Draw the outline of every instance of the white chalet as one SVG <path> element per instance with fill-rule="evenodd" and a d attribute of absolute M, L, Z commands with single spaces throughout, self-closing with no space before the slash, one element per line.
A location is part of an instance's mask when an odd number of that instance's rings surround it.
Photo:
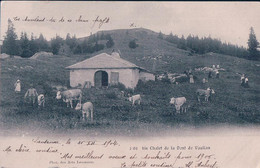
<path fill-rule="evenodd" d="M 100 87 L 114 85 L 120 83 L 124 84 L 128 88 L 135 88 L 139 80 L 147 81 L 150 80 L 155 80 L 154 74 L 145 69 L 134 64 L 121 58 L 117 52 L 113 52 L 111 55 L 104 53 L 94 56 L 81 62 L 79 62 L 66 68 L 70 71 L 70 86 L 75 87 L 79 85 L 85 86 L 87 82 L 90 86 Z"/>

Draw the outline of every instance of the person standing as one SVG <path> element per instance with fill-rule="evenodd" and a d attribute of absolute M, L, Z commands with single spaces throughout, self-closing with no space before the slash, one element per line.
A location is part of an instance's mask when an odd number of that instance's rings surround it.
<path fill-rule="evenodd" d="M 245 82 L 245 74 L 242 74 L 241 79 L 241 86 L 244 86 Z"/>
<path fill-rule="evenodd" d="M 248 79 L 246 76 L 245 81 L 244 87 L 249 88 Z"/>
<path fill-rule="evenodd" d="M 208 79 L 212 78 L 212 72 L 210 70 L 208 74 Z"/>
<path fill-rule="evenodd" d="M 19 79 L 18 79 L 14 85 L 15 87 L 15 93 L 20 93 L 21 91 L 21 83 Z"/>
<path fill-rule="evenodd" d="M 188 73 L 188 75 L 191 75 L 192 74 L 192 70 L 193 69 L 189 68 Z"/>
<path fill-rule="evenodd" d="M 27 102 L 33 106 L 36 104 L 37 104 L 37 102 L 38 94 L 36 90 L 31 83 L 30 87 L 25 94 L 24 98 L 26 102 Z"/>
<path fill-rule="evenodd" d="M 190 83 L 194 83 L 194 79 L 192 73 L 190 76 Z"/>
<path fill-rule="evenodd" d="M 207 82 L 205 77 L 204 79 L 203 77 L 202 83 L 205 84 Z"/>
<path fill-rule="evenodd" d="M 217 69 L 216 74 L 216 78 L 219 78 L 219 71 Z"/>

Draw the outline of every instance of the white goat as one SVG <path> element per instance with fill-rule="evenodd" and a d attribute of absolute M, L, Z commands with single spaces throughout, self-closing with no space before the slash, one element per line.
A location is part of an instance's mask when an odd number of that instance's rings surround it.
<path fill-rule="evenodd" d="M 77 104 L 75 110 L 81 110 L 82 112 L 82 116 L 84 122 L 86 117 L 88 120 L 90 116 L 91 122 L 93 122 L 93 104 L 91 102 L 87 102 L 82 105 L 81 103 L 79 103 Z"/>
<path fill-rule="evenodd" d="M 196 92 L 199 103 L 200 101 L 200 97 L 203 96 L 205 97 L 205 101 L 208 101 L 210 96 L 213 94 L 215 94 L 215 91 L 213 89 L 209 88 L 205 89 L 207 90 L 201 89 L 197 89 Z"/>
<path fill-rule="evenodd" d="M 43 94 L 38 95 L 38 99 L 37 97 L 38 101 L 38 107 L 42 107 L 40 106 L 44 107 L 45 105 L 45 98 Z"/>
<path fill-rule="evenodd" d="M 137 100 L 137 102 L 140 106 L 141 100 L 141 95 L 139 94 L 135 95 L 134 95 L 128 98 L 128 100 L 132 102 L 132 105 L 134 105 Z"/>
<path fill-rule="evenodd" d="M 186 112 L 186 108 L 182 108 L 181 110 L 181 106 L 186 102 L 186 98 L 185 97 L 181 97 L 175 98 L 174 97 L 170 99 L 170 104 L 176 105 L 175 106 L 177 114 L 178 113 L 180 113 L 180 109 L 182 112 Z"/>

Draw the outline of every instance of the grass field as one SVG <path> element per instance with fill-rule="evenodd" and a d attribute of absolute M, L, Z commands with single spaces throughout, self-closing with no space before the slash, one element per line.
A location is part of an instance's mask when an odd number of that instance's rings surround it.
<path fill-rule="evenodd" d="M 127 38 L 120 37 L 120 34 L 112 34 L 116 43 L 116 47 L 120 49 L 123 58 L 133 62 L 148 69 L 152 69 L 152 62 L 143 58 L 147 56 L 155 57 L 157 53 L 153 49 L 157 47 L 160 51 L 164 51 L 160 60 L 157 60 L 156 69 L 157 73 L 162 71 L 181 73 L 189 68 L 194 69 L 199 67 L 210 66 L 218 64 L 226 70 L 220 72 L 220 79 L 209 79 L 209 83 L 203 84 L 201 79 L 208 75 L 202 72 L 193 72 L 196 77 L 195 84 L 183 83 L 177 85 L 159 81 L 143 83 L 139 84 L 133 93 L 142 95 L 142 102 L 140 106 L 131 106 L 130 102 L 119 96 L 120 88 L 97 89 L 93 88 L 83 90 L 83 102 L 90 101 L 94 103 L 94 124 L 85 123 L 81 121 L 81 113 L 69 108 L 62 102 L 55 100 L 56 92 L 50 87 L 53 85 L 59 85 L 68 86 L 69 80 L 69 72 L 64 68 L 98 53 L 90 55 L 74 55 L 69 57 L 58 55 L 51 57 L 43 57 L 35 60 L 29 59 L 17 59 L 13 58 L 1 60 L 1 73 L 0 80 L 1 82 L 0 127 L 7 129 L 21 127 L 38 128 L 50 130 L 86 129 L 99 130 L 129 131 L 142 128 L 147 131 L 154 131 L 154 128 L 174 127 L 182 125 L 194 126 L 207 125 L 217 125 L 222 124 L 233 125 L 252 124 L 256 125 L 260 123 L 260 79 L 259 75 L 260 71 L 260 62 L 247 60 L 220 54 L 210 53 L 203 55 L 189 56 L 188 51 L 179 50 L 173 45 L 159 39 L 151 37 L 153 42 L 145 43 L 145 41 L 149 41 L 148 37 L 139 32 L 130 32 Z M 33 83 L 38 92 L 45 94 L 46 100 L 46 107 L 42 109 L 31 107 L 25 104 L 23 100 L 23 96 L 31 83 Z M 174 113 L 174 107 L 169 104 L 170 98 L 184 96 L 190 106 L 187 113 L 183 114 L 178 114 Z M 205 89 L 209 87 L 213 88 L 216 93 L 209 102 L 197 103 L 195 92 L 198 88 Z M 249 79 L 250 88 L 244 88 L 240 86 L 240 77 L 238 73 L 245 73 Z M 126 41 L 139 36 L 138 42 L 139 46 L 135 51 L 127 48 L 128 42 Z M 17 79 L 20 79 L 22 84 L 22 91 L 19 95 L 14 92 L 14 84 Z M 110 52 L 107 49 L 101 52 Z"/>

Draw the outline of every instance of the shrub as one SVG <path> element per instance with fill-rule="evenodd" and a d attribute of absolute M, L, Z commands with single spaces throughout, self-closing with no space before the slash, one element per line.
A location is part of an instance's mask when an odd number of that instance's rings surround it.
<path fill-rule="evenodd" d="M 141 80 L 139 80 L 136 86 L 136 90 L 140 90 L 144 88 L 145 87 L 145 83 Z"/>
<path fill-rule="evenodd" d="M 125 85 L 119 82 L 118 84 L 112 85 L 111 84 L 111 88 L 117 88 L 122 91 L 125 91 L 126 89 Z"/>
<path fill-rule="evenodd" d="M 169 78 L 164 78 L 161 80 L 163 83 L 167 83 L 170 84 L 171 82 Z"/>
<path fill-rule="evenodd" d="M 117 99 L 117 96 L 115 92 L 109 92 L 111 93 L 106 93 L 105 96 L 110 99 Z"/>
<path fill-rule="evenodd" d="M 126 88 L 125 91 L 125 95 L 131 94 L 131 96 L 134 92 L 134 90 L 130 88 Z"/>
<path fill-rule="evenodd" d="M 135 89 L 135 92 L 140 92 L 146 94 L 151 94 L 151 90 L 155 90 L 153 89 L 157 86 L 155 81 L 150 81 L 144 82 L 141 80 L 139 80 Z"/>
<path fill-rule="evenodd" d="M 176 78 L 175 82 L 181 83 L 186 82 L 190 81 L 189 80 L 189 78 L 187 77 L 179 77 L 181 78 Z M 195 80 L 195 79 L 194 78 L 194 80 Z"/>

